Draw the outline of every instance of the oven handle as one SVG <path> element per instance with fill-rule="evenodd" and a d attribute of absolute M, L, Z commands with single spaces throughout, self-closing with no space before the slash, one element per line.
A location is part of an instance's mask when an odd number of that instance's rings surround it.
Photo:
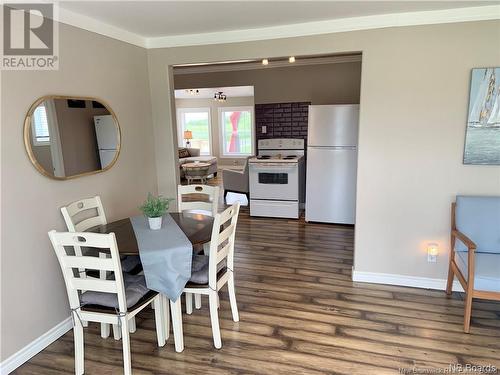
<path fill-rule="evenodd" d="M 290 169 L 297 167 L 297 164 L 279 163 L 250 163 L 250 167 L 251 166 L 255 168 L 260 168 L 264 169 L 268 167 L 279 167 L 285 169 L 285 168 Z"/>

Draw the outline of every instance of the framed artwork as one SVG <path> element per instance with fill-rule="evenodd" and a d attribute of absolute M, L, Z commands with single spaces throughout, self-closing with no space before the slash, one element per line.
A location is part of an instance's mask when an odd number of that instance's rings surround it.
<path fill-rule="evenodd" d="M 464 151 L 464 164 L 488 165 L 500 165 L 500 68 L 478 68 L 472 69 L 471 78 L 469 104 Z"/>

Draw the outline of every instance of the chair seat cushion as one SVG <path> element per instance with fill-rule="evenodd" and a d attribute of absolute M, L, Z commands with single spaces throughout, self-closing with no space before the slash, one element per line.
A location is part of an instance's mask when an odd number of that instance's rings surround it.
<path fill-rule="evenodd" d="M 190 283 L 199 284 L 207 284 L 209 279 L 209 257 L 205 255 L 195 255 L 193 257 L 192 268 L 192 272 L 191 277 L 189 281 Z M 217 266 L 217 271 L 218 273 L 225 268 L 225 261 L 221 261 Z"/>
<path fill-rule="evenodd" d="M 122 271 L 127 273 L 136 274 L 142 270 L 142 266 L 140 258 L 140 256 L 136 255 L 138 256 L 125 256 L 121 261 L 121 263 Z"/>
<path fill-rule="evenodd" d="M 133 306 L 150 291 L 147 287 L 144 275 L 134 275 L 123 273 L 127 308 Z M 98 292 L 92 291 L 88 291 L 81 294 L 80 299 L 80 305 L 96 305 L 114 308 L 119 308 L 117 294 L 113 293 Z"/>
<path fill-rule="evenodd" d="M 475 290 L 500 292 L 500 254 L 484 253 L 475 253 L 475 265 L 474 288 Z M 457 251 L 455 259 L 458 266 L 463 275 L 467 279 L 468 275 L 468 271 L 467 267 L 468 263 L 468 251 Z"/>

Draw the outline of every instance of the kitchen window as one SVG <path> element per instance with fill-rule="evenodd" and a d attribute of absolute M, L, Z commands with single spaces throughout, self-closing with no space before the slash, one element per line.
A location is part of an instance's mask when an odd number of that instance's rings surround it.
<path fill-rule="evenodd" d="M 41 104 L 34 110 L 32 118 L 33 126 L 32 125 L 33 139 L 33 146 L 44 146 L 50 144 L 50 138 L 48 121 L 47 114 L 47 110 L 44 104 Z"/>
<path fill-rule="evenodd" d="M 181 108 L 177 110 L 178 133 L 178 143 L 179 147 L 185 147 L 188 140 L 184 139 L 184 131 L 190 131 L 192 136 L 189 140 L 191 148 L 196 148 L 200 149 L 200 155 L 211 155 L 210 108 Z"/>
<path fill-rule="evenodd" d="M 243 107 L 225 107 L 219 108 L 219 121 L 221 132 L 221 155 L 229 157 L 240 157 L 253 155 L 254 142 L 253 107 L 249 106 Z"/>

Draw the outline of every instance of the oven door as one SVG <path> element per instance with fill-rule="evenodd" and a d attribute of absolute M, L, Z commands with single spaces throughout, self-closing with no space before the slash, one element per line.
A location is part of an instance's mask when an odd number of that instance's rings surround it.
<path fill-rule="evenodd" d="M 298 200 L 299 193 L 298 188 L 299 184 L 298 167 L 297 163 L 251 163 L 249 167 L 250 199 L 286 200 L 293 201 Z"/>

